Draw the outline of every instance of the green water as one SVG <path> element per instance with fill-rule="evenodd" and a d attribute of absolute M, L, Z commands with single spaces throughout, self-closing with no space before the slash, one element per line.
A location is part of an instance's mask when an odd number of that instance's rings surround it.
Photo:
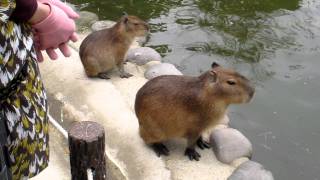
<path fill-rule="evenodd" d="M 254 155 L 253 160 L 260 162 L 268 169 L 272 171 L 276 179 L 283 180 L 313 180 L 320 179 L 320 84 L 319 80 L 320 74 L 320 0 L 314 0 L 171 0 L 134 0 L 128 1 L 120 0 L 114 1 L 106 0 L 102 1 L 74 0 L 72 3 L 77 5 L 78 9 L 96 12 L 101 19 L 107 19 L 116 20 L 125 11 L 130 14 L 137 15 L 149 22 L 152 30 L 146 45 L 154 48 L 163 55 L 163 61 L 175 64 L 184 74 L 197 75 L 208 69 L 212 62 L 216 61 L 225 66 L 234 68 L 250 78 L 256 84 L 256 94 L 254 99 L 249 105 L 232 106 L 230 110 L 231 126 L 240 130 L 252 141 L 254 148 Z"/>

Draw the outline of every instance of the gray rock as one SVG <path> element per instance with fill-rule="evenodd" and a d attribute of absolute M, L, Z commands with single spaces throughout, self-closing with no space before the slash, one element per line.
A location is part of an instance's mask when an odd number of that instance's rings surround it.
<path fill-rule="evenodd" d="M 247 161 L 240 165 L 232 174 L 228 179 L 229 180 L 272 180 L 274 179 L 272 173 L 269 171 L 264 169 L 264 167 L 260 164 L 256 162 L 252 161 Z"/>
<path fill-rule="evenodd" d="M 160 63 L 162 64 L 157 64 L 152 66 L 148 69 L 147 70 L 144 75 L 145 75 L 146 78 L 149 79 L 163 75 L 182 75 L 182 73 L 177 69 L 176 68 L 173 64 L 165 63 Z"/>
<path fill-rule="evenodd" d="M 138 65 L 143 65 L 151 61 L 161 61 L 161 57 L 159 53 L 153 49 L 149 47 L 141 47 L 139 48 L 129 49 L 126 56 L 126 61 L 128 61 Z"/>
<path fill-rule="evenodd" d="M 110 28 L 114 25 L 115 25 L 116 22 L 107 20 L 102 20 L 104 21 L 97 21 L 92 24 L 91 28 L 93 31 L 97 31 L 103 29 Z"/>
<path fill-rule="evenodd" d="M 241 157 L 246 157 L 251 158 L 252 154 L 252 145 L 250 141 L 239 131 L 235 129 L 229 128 L 226 128 L 222 129 L 218 129 L 214 131 L 213 132 L 210 136 L 210 141 L 212 145 L 213 149 L 218 160 L 224 163 L 230 163 L 236 159 L 240 158 Z"/>
<path fill-rule="evenodd" d="M 87 29 L 91 27 L 91 25 L 99 19 L 97 15 L 94 13 L 86 11 L 81 11 L 79 12 L 80 18 L 76 20 L 76 24 L 78 29 L 78 31 L 82 31 Z"/>

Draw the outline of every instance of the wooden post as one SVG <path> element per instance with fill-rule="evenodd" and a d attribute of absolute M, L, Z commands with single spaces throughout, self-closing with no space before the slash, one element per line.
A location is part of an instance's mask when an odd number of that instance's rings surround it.
<path fill-rule="evenodd" d="M 87 169 L 92 169 L 93 179 L 96 180 L 106 180 L 106 170 L 105 147 L 105 135 L 104 128 L 99 124 L 95 122 L 87 121 L 83 121 L 81 122 L 77 122 L 72 124 L 70 129 L 68 133 L 69 135 L 69 140 L 70 160 L 72 180 L 88 180 Z"/>

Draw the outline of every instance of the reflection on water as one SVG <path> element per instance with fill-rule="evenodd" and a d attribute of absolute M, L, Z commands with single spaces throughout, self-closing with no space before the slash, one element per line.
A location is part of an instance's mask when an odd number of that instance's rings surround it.
<path fill-rule="evenodd" d="M 198 1 L 195 2 L 202 13 L 198 21 L 198 25 L 202 28 L 209 31 L 209 33 L 214 33 L 223 38 L 223 43 L 220 44 L 213 39 L 210 41 L 188 48 L 190 49 L 207 53 L 211 53 L 223 56 L 230 56 L 251 62 L 258 62 L 262 59 L 272 56 L 272 52 L 277 49 L 288 47 L 293 44 L 292 39 L 285 35 L 280 37 L 276 32 L 281 26 L 271 18 L 273 11 L 281 9 L 297 9 L 299 6 L 299 1 L 297 0 L 285 2 L 281 1 L 267 1 L 257 0 L 259 1 L 245 0 L 240 1 L 236 0 L 230 0 L 226 1 L 222 0 L 208 1 Z M 285 14 L 285 12 L 276 12 L 278 13 Z"/>
<path fill-rule="evenodd" d="M 101 19 L 105 19 L 114 20 L 118 19 L 122 14 L 122 12 L 126 12 L 129 14 L 133 14 L 142 18 L 143 19 L 157 18 L 161 15 L 163 15 L 167 12 L 172 8 L 178 7 L 182 4 L 183 0 L 125 0 L 119 0 L 115 1 L 109 0 L 100 1 L 96 0 L 95 1 L 83 0 L 71 0 L 70 2 L 77 5 L 81 8 L 92 12 L 96 12 Z"/>
<path fill-rule="evenodd" d="M 208 69 L 213 61 L 218 61 L 220 64 L 234 68 L 247 76 L 255 82 L 257 91 L 253 101 L 250 105 L 234 106 L 230 109 L 231 125 L 239 129 L 253 142 L 254 150 L 254 160 L 260 162 L 273 172 L 275 179 L 288 179 L 292 180 L 309 179 L 320 179 L 318 173 L 320 169 L 320 123 L 319 119 L 320 113 L 319 79 L 320 55 L 320 1 L 316 0 L 170 0 L 119 0 L 115 1 L 107 0 L 101 1 L 75 0 L 71 2 L 77 4 L 80 9 L 97 12 L 100 18 L 115 20 L 125 11 L 147 20 L 151 26 L 151 35 L 146 45 L 154 48 L 162 54 L 164 61 L 173 63 L 187 75 L 196 75 Z"/>

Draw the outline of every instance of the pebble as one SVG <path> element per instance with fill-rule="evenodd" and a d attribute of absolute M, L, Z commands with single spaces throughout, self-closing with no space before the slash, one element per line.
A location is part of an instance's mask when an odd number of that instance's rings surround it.
<path fill-rule="evenodd" d="M 213 148 L 213 150 L 218 160 L 224 163 L 230 164 L 234 160 L 242 157 L 246 157 L 251 158 L 252 154 L 252 145 L 250 141 L 239 131 L 235 129 L 231 128 L 223 128 L 221 129 L 216 129 L 210 136 L 210 141 Z"/>
<path fill-rule="evenodd" d="M 98 16 L 94 13 L 86 11 L 81 11 L 79 12 L 80 18 L 76 20 L 76 24 L 78 31 L 83 31 L 87 29 L 95 22 L 99 20 Z"/>
<path fill-rule="evenodd" d="M 116 24 L 116 22 L 107 20 L 102 20 L 104 21 L 97 21 L 93 23 L 91 27 L 92 31 L 97 31 L 103 29 L 110 28 Z"/>
<path fill-rule="evenodd" d="M 148 69 L 147 70 L 144 75 L 145 75 L 145 78 L 150 79 L 163 75 L 182 75 L 182 74 L 173 64 L 165 63 L 160 63 L 162 64 L 157 64 L 152 66 Z"/>
<path fill-rule="evenodd" d="M 243 163 L 232 173 L 232 175 L 227 179 L 230 180 L 274 180 L 272 173 L 269 171 L 264 169 L 264 167 L 260 164 L 256 162 L 252 161 L 247 161 Z"/>
<path fill-rule="evenodd" d="M 129 49 L 126 56 L 126 61 L 128 61 L 137 65 L 144 65 L 147 63 L 151 61 L 161 61 L 161 57 L 159 53 L 153 49 L 149 47 L 138 47 L 140 48 Z"/>

